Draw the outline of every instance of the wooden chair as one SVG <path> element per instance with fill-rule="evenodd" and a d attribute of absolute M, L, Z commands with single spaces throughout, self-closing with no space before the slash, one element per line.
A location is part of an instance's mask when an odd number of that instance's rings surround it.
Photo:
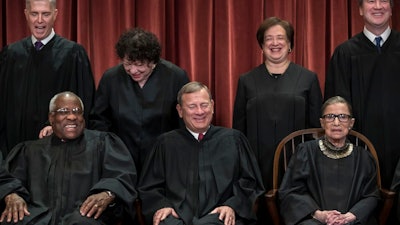
<path fill-rule="evenodd" d="M 277 146 L 274 157 L 273 172 L 273 185 L 272 190 L 270 190 L 265 194 L 267 208 L 272 218 L 274 225 L 282 225 L 284 224 L 279 212 L 278 201 L 278 191 L 281 180 L 289 162 L 289 158 L 294 152 L 297 145 L 311 139 L 316 139 L 324 135 L 325 131 L 321 128 L 311 128 L 296 131 L 286 136 Z M 378 157 L 375 149 L 373 145 L 365 136 L 358 132 L 351 130 L 348 136 L 354 145 L 363 147 L 367 150 L 369 150 L 376 161 L 377 169 L 377 184 L 381 193 L 382 203 L 379 207 L 379 225 L 384 225 L 386 222 L 394 201 L 396 193 L 391 191 L 386 190 L 381 187 L 381 178 Z"/>

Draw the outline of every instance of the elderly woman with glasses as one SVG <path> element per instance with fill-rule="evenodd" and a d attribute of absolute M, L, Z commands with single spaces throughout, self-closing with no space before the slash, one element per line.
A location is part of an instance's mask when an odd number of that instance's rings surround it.
<path fill-rule="evenodd" d="M 325 131 L 325 135 L 319 139 L 306 142 L 298 146 L 296 152 L 292 157 L 283 179 L 279 192 L 281 210 L 285 224 L 324 224 L 333 225 L 356 224 L 377 224 L 373 214 L 378 202 L 379 194 L 376 179 L 376 165 L 374 159 L 370 153 L 360 147 L 353 145 L 346 137 L 356 121 L 352 116 L 352 109 L 350 104 L 343 98 L 338 95 L 327 100 L 321 108 L 322 114 L 320 121 L 322 127 Z"/>

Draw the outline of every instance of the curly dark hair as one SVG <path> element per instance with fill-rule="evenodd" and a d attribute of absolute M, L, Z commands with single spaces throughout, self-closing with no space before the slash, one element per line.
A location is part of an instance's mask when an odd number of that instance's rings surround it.
<path fill-rule="evenodd" d="M 287 21 L 276 17 L 269 17 L 264 20 L 260 25 L 257 31 L 256 36 L 258 43 L 261 49 L 264 42 L 264 35 L 265 31 L 272 27 L 276 25 L 279 25 L 285 30 L 288 41 L 289 39 L 290 44 L 290 48 L 293 49 L 294 47 L 294 29 L 292 25 Z"/>
<path fill-rule="evenodd" d="M 157 63 L 159 62 L 161 53 L 161 46 L 159 42 L 157 37 L 152 33 L 144 30 L 140 28 L 135 28 L 126 31 L 120 36 L 118 41 L 115 46 L 116 52 L 119 58 L 123 59 L 126 55 L 130 61 L 141 61 Z"/>

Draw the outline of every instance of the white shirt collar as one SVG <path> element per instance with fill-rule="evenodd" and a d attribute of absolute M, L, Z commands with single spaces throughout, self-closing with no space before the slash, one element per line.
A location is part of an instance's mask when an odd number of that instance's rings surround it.
<path fill-rule="evenodd" d="M 382 37 L 381 46 L 383 45 L 383 44 L 388 38 L 391 32 L 391 29 L 389 25 L 386 30 L 380 35 L 378 36 Z M 375 39 L 377 36 L 368 30 L 367 30 L 365 26 L 363 32 L 370 41 L 375 44 Z"/>
<path fill-rule="evenodd" d="M 194 132 L 190 130 L 190 129 L 186 127 L 186 128 L 193 136 L 197 141 L 198 139 L 199 133 Z M 205 135 L 207 131 L 202 134 Z"/>
<path fill-rule="evenodd" d="M 55 35 L 55 33 L 54 28 L 53 28 L 49 36 L 48 36 L 44 39 L 40 41 L 44 44 L 42 45 L 46 45 Z M 37 40 L 32 34 L 31 38 L 32 36 L 32 44 L 35 44 Z"/>

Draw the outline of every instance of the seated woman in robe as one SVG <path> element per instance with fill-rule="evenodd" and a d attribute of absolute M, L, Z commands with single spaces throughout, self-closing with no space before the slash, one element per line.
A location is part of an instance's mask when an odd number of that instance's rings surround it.
<path fill-rule="evenodd" d="M 378 203 L 379 193 L 376 180 L 377 170 L 375 161 L 370 152 L 354 145 L 347 139 L 347 135 L 354 125 L 355 120 L 352 116 L 352 109 L 349 103 L 341 97 L 337 96 L 329 99 L 322 106 L 320 122 L 325 131 L 325 136 L 299 145 L 288 166 L 279 190 L 280 208 L 285 224 L 325 224 L 332 225 L 355 224 L 377 224 L 373 214 Z"/>

